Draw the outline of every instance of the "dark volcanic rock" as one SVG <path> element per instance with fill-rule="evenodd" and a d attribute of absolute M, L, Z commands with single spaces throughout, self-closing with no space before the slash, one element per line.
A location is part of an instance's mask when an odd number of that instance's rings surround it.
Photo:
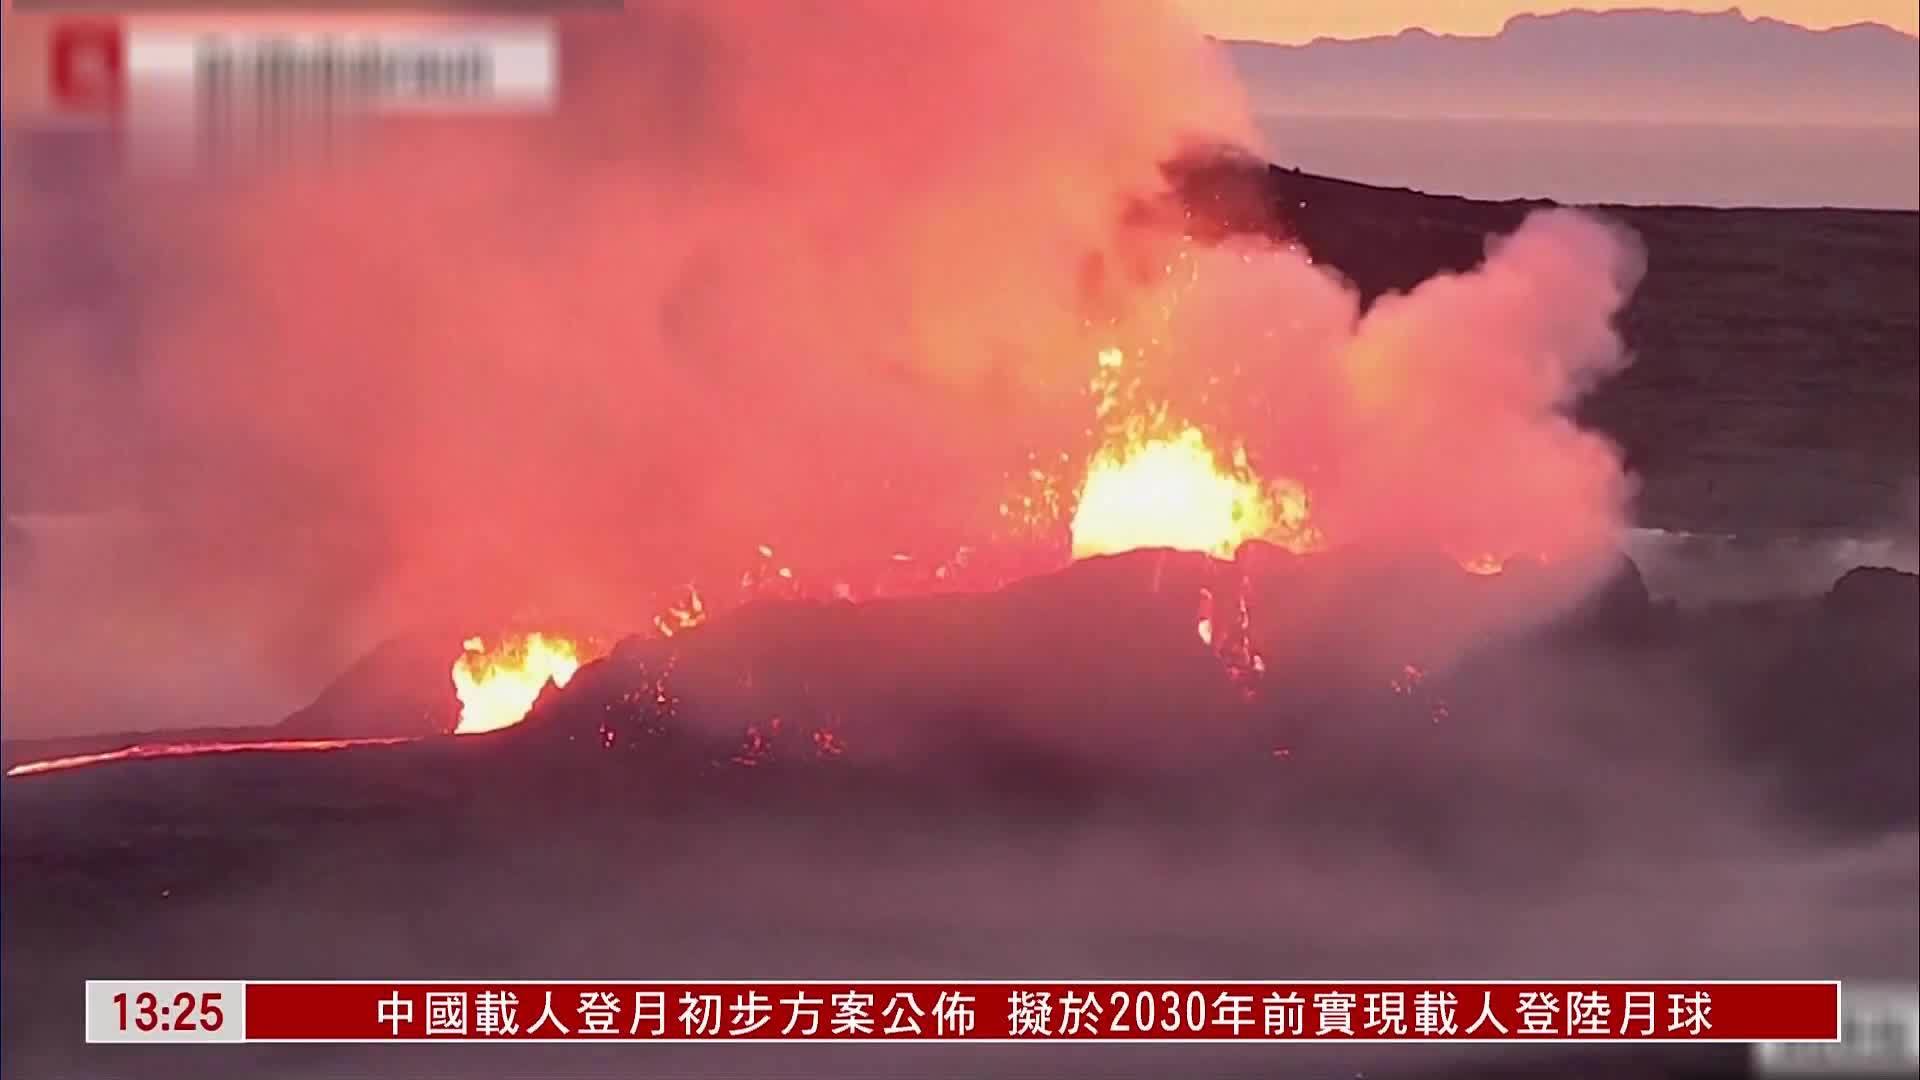
<path fill-rule="evenodd" d="M 1184 213 L 1189 234 L 1209 243 L 1234 235 L 1259 235 L 1284 243 L 1297 239 L 1292 207 L 1276 197 L 1267 162 L 1231 147 L 1209 147 L 1190 151 L 1166 165 L 1164 171 Z"/>
<path fill-rule="evenodd" d="M 1824 599 L 1689 614 L 1656 612 L 1636 565 L 1622 556 L 1615 577 L 1582 606 L 1532 633 L 1475 634 L 1537 591 L 1524 564 L 1479 577 L 1442 558 L 1380 562 L 1351 551 L 1301 556 L 1256 543 L 1234 562 L 1162 550 L 1091 559 L 993 591 L 853 602 L 788 599 L 753 602 L 670 638 L 630 637 L 579 671 L 565 688 L 547 687 L 525 723 L 472 743 L 523 747 L 513 763 L 633 760 L 666 772 L 844 762 L 863 768 L 923 762 L 946 782 L 966 777 L 1060 798 L 1129 773 L 1245 768 L 1279 747 L 1348 756 L 1343 768 L 1403 768 L 1388 760 L 1420 761 L 1416 771 L 1381 781 L 1443 801 L 1455 782 L 1432 754 L 1381 755 L 1376 739 L 1409 751 L 1428 738 L 1450 755 L 1449 701 L 1474 701 L 1482 721 L 1516 691 L 1535 699 L 1519 707 L 1549 725 L 1588 706 L 1551 685 L 1552 671 L 1604 668 L 1608 686 L 1677 677 L 1707 701 L 1737 761 L 1778 778 L 1783 796 L 1822 819 L 1881 825 L 1916 820 L 1918 679 L 1913 574 L 1855 570 Z M 452 641 L 416 636 L 387 642 L 280 730 L 303 736 L 434 734 L 453 727 Z M 1265 675 L 1252 675 L 1229 648 L 1244 599 Z M 1320 790 L 1343 790 L 1337 772 L 1314 774 Z"/>
<path fill-rule="evenodd" d="M 278 738 L 328 738 L 437 735 L 451 732 L 458 718 L 459 705 L 451 678 L 452 663 L 462 654 L 459 637 L 426 633 L 391 638 L 383 642 L 329 685 L 311 705 L 283 719 L 274 731 Z"/>
<path fill-rule="evenodd" d="M 1815 650 L 1850 669 L 1850 676 L 1862 687 L 1882 685 L 1890 691 L 1910 690 L 1920 676 L 1920 576 L 1881 567 L 1860 567 L 1847 572 L 1824 598 L 1815 627 L 1809 633 Z"/>
<path fill-rule="evenodd" d="M 1647 632 L 1654 611 L 1652 598 L 1638 565 L 1623 554 L 1598 590 L 1584 602 L 1568 621 L 1569 629 L 1617 640 L 1636 638 Z"/>
<path fill-rule="evenodd" d="M 1234 563 L 1189 553 L 1145 551 L 1083 561 L 993 592 L 851 602 L 759 601 L 670 639 L 631 638 L 542 698 L 515 738 L 639 752 L 784 759 L 832 754 L 850 742 L 865 756 L 1050 754 L 1174 764 L 1192 757 L 1266 753 L 1275 716 L 1302 701 L 1337 696 L 1406 699 L 1405 681 L 1449 660 L 1476 625 L 1494 625 L 1530 585 L 1517 574 L 1476 577 L 1447 559 L 1378 561 L 1350 552 L 1299 557 L 1266 545 L 1249 545 Z M 1651 606 L 1636 569 L 1624 558 L 1616 582 L 1563 624 L 1595 637 L 1628 638 L 1644 630 Z M 1244 599 L 1253 644 L 1264 657 L 1265 676 L 1252 674 L 1238 652 Z"/>
<path fill-rule="evenodd" d="M 1757 613 L 1744 618 L 1749 625 L 1730 631 L 1751 641 L 1742 664 L 1748 683 L 1733 695 L 1738 744 L 1777 773 L 1786 796 L 1828 818 L 1852 824 L 1892 825 L 1920 820 L 1920 637 L 1914 575 L 1878 568 L 1852 570 L 1820 601 L 1796 605 L 1785 612 Z M 1785 620 L 1785 633 L 1766 635 L 1766 622 Z"/>
<path fill-rule="evenodd" d="M 1199 555 L 1150 551 L 1087 561 L 995 592 L 878 600 L 861 604 L 796 600 L 756 602 L 667 641 L 629 639 L 541 703 L 523 727 L 528 738 L 633 747 L 659 746 L 668 729 L 739 747 L 747 754 L 820 756 L 843 737 L 880 756 L 952 754 L 957 746 L 1023 748 L 1039 755 L 1178 757 L 1199 732 L 1224 730 L 1238 697 L 1196 629 L 1200 589 L 1233 582 L 1231 566 Z"/>
<path fill-rule="evenodd" d="M 1857 625 L 1911 634 L 1920 626 L 1920 575 L 1882 567 L 1856 567 L 1841 577 L 1825 597 L 1825 611 L 1829 619 L 1842 624 Z"/>

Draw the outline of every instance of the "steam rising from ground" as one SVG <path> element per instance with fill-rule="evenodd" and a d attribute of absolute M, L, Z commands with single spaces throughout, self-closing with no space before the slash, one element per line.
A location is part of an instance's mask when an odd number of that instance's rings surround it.
<path fill-rule="evenodd" d="M 1205 372 L 1209 357 L 1229 364 L 1223 422 L 1249 431 L 1256 462 L 1300 480 L 1312 495 L 1314 524 L 1333 543 L 1403 554 L 1445 553 L 1459 559 L 1529 555 L 1575 564 L 1605 553 L 1617 543 L 1630 491 L 1617 454 L 1604 438 L 1578 428 L 1565 412 L 1584 391 L 1628 360 L 1611 322 L 1641 277 L 1642 253 L 1632 234 L 1574 211 L 1536 213 L 1515 234 L 1492 243 L 1486 264 L 1471 273 L 1433 278 L 1408 294 L 1385 297 L 1362 316 L 1352 290 L 1291 252 L 1231 247 L 1201 255 L 1195 286 L 1176 312 L 1168 333 L 1191 367 Z"/>

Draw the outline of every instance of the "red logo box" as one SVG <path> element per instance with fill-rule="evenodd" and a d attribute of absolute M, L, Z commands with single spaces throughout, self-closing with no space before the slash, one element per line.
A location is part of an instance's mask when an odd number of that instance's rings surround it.
<path fill-rule="evenodd" d="M 115 111 L 123 104 L 125 89 L 125 52 L 123 34 L 114 23 L 66 23 L 55 28 L 51 41 L 50 77 L 52 100 L 58 108 L 91 111 Z"/>

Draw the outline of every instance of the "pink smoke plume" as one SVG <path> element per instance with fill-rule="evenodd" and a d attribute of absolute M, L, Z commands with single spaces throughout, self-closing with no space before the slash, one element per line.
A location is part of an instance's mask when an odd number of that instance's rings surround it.
<path fill-rule="evenodd" d="M 1128 223 L 1130 209 L 1164 189 L 1161 166 L 1195 144 L 1253 144 L 1252 125 L 1228 68 L 1200 35 L 1147 4 L 1047 3 L 1008 13 L 975 5 L 661 3 L 566 24 L 561 101 L 550 117 L 392 120 L 333 164 L 173 185 L 126 180 L 26 198 L 136 222 L 120 256 L 137 332 L 137 379 L 99 377 L 96 405 L 72 408 L 76 363 L 61 378 L 64 461 L 89 461 L 164 537 L 117 562 L 92 595 L 9 602 L 7 640 L 89 634 L 100 610 L 189 642 L 194 622 L 247 626 L 261 658 L 305 693 L 374 637 L 408 621 L 555 610 L 628 624 L 651 589 L 730 566 L 762 542 L 825 563 L 984 534 L 1025 447 L 1070 443 L 1086 425 L 1084 386 L 1108 316 L 1161 300 L 1152 267 L 1184 242 Z M 1609 323 L 1636 275 L 1633 243 L 1589 219 L 1558 213 L 1531 221 L 1474 273 L 1436 280 L 1360 315 L 1352 291 L 1293 252 L 1231 248 L 1193 254 L 1205 270 L 1178 307 L 1170 385 L 1196 402 L 1209 375 L 1228 375 L 1230 419 L 1263 470 L 1308 484 L 1323 528 L 1347 542 L 1410 549 L 1593 554 L 1620 524 L 1627 488 L 1614 453 L 1562 416 L 1581 388 L 1624 362 Z M 72 222 L 17 227 L 10 212 L 8 251 L 73 243 Z M 76 344 L 50 329 L 24 340 L 54 355 Z"/>

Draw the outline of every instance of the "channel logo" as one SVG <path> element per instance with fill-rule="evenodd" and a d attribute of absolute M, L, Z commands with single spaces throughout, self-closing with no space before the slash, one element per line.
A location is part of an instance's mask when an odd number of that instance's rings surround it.
<path fill-rule="evenodd" d="M 125 104 L 127 71 L 125 42 L 120 26 L 103 22 L 62 23 L 53 28 L 48 57 L 49 96 L 54 107 L 63 111 L 104 113 L 117 112 Z"/>
<path fill-rule="evenodd" d="M 209 14 L 121 18 L 10 17 L 5 46 L 6 122 L 17 129 L 101 130 L 122 141 L 132 167 L 159 172 L 329 161 L 386 117 L 529 115 L 555 107 L 559 37 L 550 19 L 419 17 L 369 14 L 238 19 Z"/>

